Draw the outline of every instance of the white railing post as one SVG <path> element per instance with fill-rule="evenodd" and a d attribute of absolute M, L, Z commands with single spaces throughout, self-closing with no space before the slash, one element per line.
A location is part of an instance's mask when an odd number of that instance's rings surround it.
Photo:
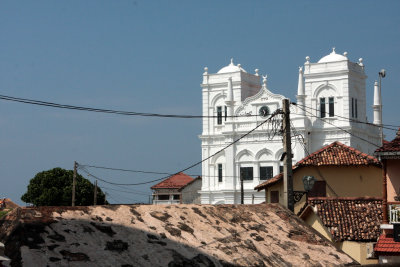
<path fill-rule="evenodd" d="M 400 205 L 392 204 L 390 204 L 389 207 L 389 219 L 391 224 L 394 223 L 400 223 L 399 217 L 400 209 Z"/>

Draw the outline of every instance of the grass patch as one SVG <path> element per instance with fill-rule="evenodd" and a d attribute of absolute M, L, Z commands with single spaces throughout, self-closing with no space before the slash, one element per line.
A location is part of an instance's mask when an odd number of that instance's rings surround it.
<path fill-rule="evenodd" d="M 10 210 L 0 210 L 0 218 L 1 218 L 7 214 Z"/>

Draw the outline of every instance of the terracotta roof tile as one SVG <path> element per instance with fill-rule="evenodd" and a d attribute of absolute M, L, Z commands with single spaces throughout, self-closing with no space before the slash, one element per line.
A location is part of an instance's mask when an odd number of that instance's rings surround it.
<path fill-rule="evenodd" d="M 380 166 L 380 163 L 377 158 L 362 152 L 352 147 L 348 146 L 337 141 L 326 146 L 304 158 L 298 162 L 295 166 L 318 166 L 345 165 L 349 166 L 366 165 L 373 165 Z"/>
<path fill-rule="evenodd" d="M 400 127 L 396 134 L 395 138 L 391 141 L 390 142 L 384 141 L 382 146 L 375 151 L 375 153 L 384 152 L 400 152 Z"/>
<path fill-rule="evenodd" d="M 336 142 L 326 146 L 304 158 L 298 162 L 293 166 L 293 171 L 301 167 L 312 166 L 370 166 L 368 165 L 382 166 L 378 159 L 372 156 L 362 152 L 356 149 L 336 141 Z M 281 173 L 274 177 L 255 187 L 255 190 L 259 191 L 265 188 L 274 184 L 283 179 L 283 174 Z"/>
<path fill-rule="evenodd" d="M 256 186 L 254 189 L 259 191 L 265 188 L 266 187 L 271 186 L 276 183 L 280 181 L 282 178 L 283 180 L 283 173 L 281 173 L 277 175 L 270 179 L 269 179 L 266 181 Z"/>
<path fill-rule="evenodd" d="M 203 177 L 199 176 L 195 178 L 191 181 L 182 186 L 178 191 L 181 191 L 186 187 L 198 180 L 202 180 L 202 178 Z"/>
<path fill-rule="evenodd" d="M 382 234 L 379 238 L 374 248 L 375 253 L 378 255 L 399 255 L 400 253 L 400 242 L 395 242 L 393 236 L 394 235 L 386 235 Z"/>
<path fill-rule="evenodd" d="M 179 189 L 189 183 L 193 181 L 195 179 L 190 176 L 182 172 L 179 173 L 174 175 L 170 177 L 151 187 L 151 189 Z"/>
<path fill-rule="evenodd" d="M 382 219 L 382 199 L 370 197 L 359 198 L 345 197 L 337 198 L 317 197 L 315 198 L 309 198 L 308 204 L 316 209 L 317 213 L 325 227 L 329 230 L 335 242 L 336 241 L 375 241 L 379 237 L 380 231 L 380 226 Z"/>

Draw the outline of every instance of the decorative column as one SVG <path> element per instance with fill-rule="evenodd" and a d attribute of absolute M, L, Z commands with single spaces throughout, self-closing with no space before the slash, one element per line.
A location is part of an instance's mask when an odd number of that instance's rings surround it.
<path fill-rule="evenodd" d="M 228 113 L 228 117 L 225 123 L 225 140 L 226 144 L 232 143 L 235 139 L 234 111 L 234 94 L 233 90 L 232 77 L 228 78 L 227 98 L 225 102 L 227 109 Z M 225 168 L 225 190 L 231 190 L 235 193 L 236 186 L 235 153 L 236 150 L 235 145 L 230 145 L 225 151 L 225 157 L 226 161 Z M 226 194 L 224 197 L 227 204 L 235 204 L 235 199 L 234 194 L 231 199 L 232 200 L 228 200 Z"/>
<path fill-rule="evenodd" d="M 230 76 L 228 79 L 228 85 L 227 100 L 225 102 L 228 108 L 228 117 L 230 118 L 229 121 L 233 121 L 233 119 L 232 117 L 234 112 L 233 108 L 234 108 L 233 94 L 233 90 L 232 79 Z"/>
<path fill-rule="evenodd" d="M 300 107 L 299 110 L 298 109 L 300 115 L 305 116 L 305 93 L 303 75 L 303 68 L 301 67 L 299 67 L 298 87 L 298 90 L 296 98 L 297 98 L 299 107 Z"/>
<path fill-rule="evenodd" d="M 374 118 L 373 123 L 377 125 L 381 125 L 382 123 L 381 119 L 382 109 L 381 94 L 379 86 L 377 81 L 375 81 L 374 86 L 374 93 L 373 116 Z"/>

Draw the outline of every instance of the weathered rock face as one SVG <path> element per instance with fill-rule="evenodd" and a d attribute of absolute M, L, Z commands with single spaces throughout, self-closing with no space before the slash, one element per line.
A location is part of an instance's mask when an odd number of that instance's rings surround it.
<path fill-rule="evenodd" d="M 12 266 L 179 266 L 313 266 L 318 265 L 327 266 L 353 264 L 353 260 L 338 250 L 325 239 L 305 224 L 292 213 L 276 204 L 261 205 L 172 205 L 168 206 L 158 205 L 121 205 L 86 207 L 49 207 L 17 209 L 0 221 L 0 242 L 5 243 L 5 254 L 12 259 Z"/>

